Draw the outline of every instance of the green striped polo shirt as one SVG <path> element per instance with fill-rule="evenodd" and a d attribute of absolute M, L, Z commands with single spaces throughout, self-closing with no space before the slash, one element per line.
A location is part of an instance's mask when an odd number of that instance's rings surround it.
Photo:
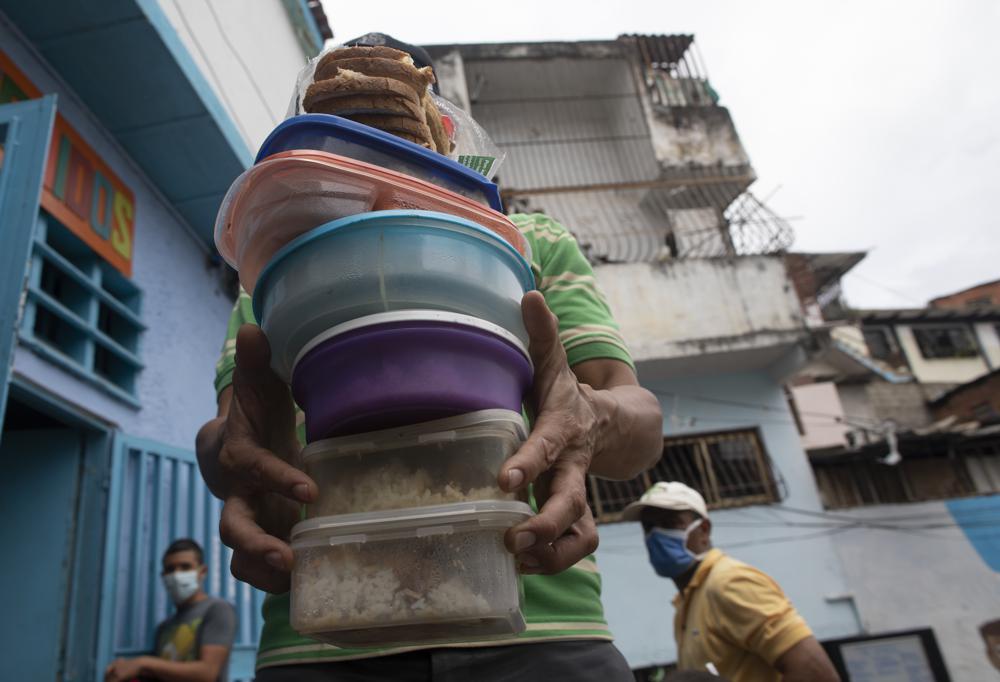
<path fill-rule="evenodd" d="M 560 336 L 571 366 L 589 359 L 610 358 L 634 365 L 591 268 L 573 236 L 560 224 L 541 214 L 514 214 L 509 217 L 528 239 L 532 253 L 531 265 L 539 289 L 559 321 Z M 611 639 L 601 603 L 601 579 L 594 559 L 591 555 L 558 575 L 522 575 L 526 631 L 510 639 L 448 643 L 447 647 L 464 646 L 491 646 L 565 639 Z M 257 659 L 257 667 L 366 658 L 423 648 L 428 645 L 362 649 L 342 648 L 320 643 L 297 634 L 289 625 L 289 595 L 268 595 L 263 606 L 264 623 Z M 230 319 L 225 343 L 216 370 L 215 386 L 218 393 L 231 384 L 234 367 L 235 341 L 238 329 L 243 323 L 255 323 L 250 297 L 241 291 Z M 304 442 L 301 412 L 298 416 L 299 438 Z"/>

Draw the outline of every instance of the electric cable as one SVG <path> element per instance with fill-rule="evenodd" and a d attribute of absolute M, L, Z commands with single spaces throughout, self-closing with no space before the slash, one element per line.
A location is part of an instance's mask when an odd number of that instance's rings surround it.
<path fill-rule="evenodd" d="M 266 99 L 249 68 L 230 40 L 212 4 L 212 0 L 204 0 L 224 41 L 232 54 L 236 59 L 245 74 L 263 107 L 267 113 L 272 125 L 276 125 L 278 121 L 271 109 Z"/>

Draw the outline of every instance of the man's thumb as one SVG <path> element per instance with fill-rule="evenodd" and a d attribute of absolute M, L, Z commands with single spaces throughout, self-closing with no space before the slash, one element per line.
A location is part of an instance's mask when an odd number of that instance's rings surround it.
<path fill-rule="evenodd" d="M 237 371 L 245 377 L 255 378 L 266 377 L 270 371 L 270 347 L 265 335 L 259 326 L 248 323 L 241 326 L 237 333 L 235 362 Z"/>
<path fill-rule="evenodd" d="M 537 370 L 548 358 L 553 351 L 561 348 L 559 337 L 558 319 L 549 309 L 542 294 L 537 291 L 530 291 L 522 298 L 522 316 L 530 341 L 529 351 Z"/>

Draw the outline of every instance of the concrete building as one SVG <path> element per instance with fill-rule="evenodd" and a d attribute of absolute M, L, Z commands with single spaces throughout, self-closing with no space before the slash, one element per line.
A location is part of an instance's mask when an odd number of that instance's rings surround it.
<path fill-rule="evenodd" d="M 782 255 L 791 242 L 791 229 L 747 190 L 756 177 L 730 115 L 712 86 L 691 36 L 623 36 L 616 40 L 563 43 L 431 46 L 428 50 L 451 70 L 441 74 L 442 90 L 455 101 L 468 101 L 471 112 L 508 156 L 498 175 L 509 210 L 541 210 L 566 225 L 583 246 L 637 363 L 640 381 L 660 398 L 664 414 L 664 456 L 658 467 L 627 483 L 592 479 L 589 493 L 602 536 L 597 556 L 603 579 L 605 610 L 618 645 L 634 670 L 672 663 L 676 657 L 672 628 L 673 583 L 655 576 L 648 563 L 639 524 L 619 522 L 621 510 L 656 479 L 684 480 L 703 491 L 711 506 L 717 545 L 772 574 L 782 585 L 822 640 L 860 634 L 861 625 L 830 537 L 797 527 L 802 515 L 819 514 L 822 508 L 783 385 L 804 362 L 813 341 Z"/>
<path fill-rule="evenodd" d="M 819 347 L 790 382 L 794 406 L 824 505 L 842 525 L 833 540 L 847 573 L 848 589 L 854 595 L 865 629 L 874 632 L 929 628 L 934 632 L 952 680 L 985 680 L 996 674 L 985 654 L 978 628 L 997 618 L 996 597 L 1000 588 L 1000 550 L 995 542 L 1000 512 L 1000 428 L 997 424 L 997 331 L 1000 309 L 981 299 L 988 284 L 933 301 L 929 308 L 898 310 L 851 310 L 839 297 L 839 278 L 860 259 L 836 254 L 791 254 L 788 263 L 805 306 L 810 303 L 810 279 L 824 283 L 811 321 Z M 841 268 L 826 267 L 837 260 Z"/>
<path fill-rule="evenodd" d="M 159 556 L 173 536 L 193 536 L 205 545 L 210 569 L 209 590 L 234 602 L 241 622 L 230 667 L 233 680 L 250 678 L 259 617 L 259 595 L 229 577 L 228 556 L 216 537 L 219 506 L 202 485 L 193 453 L 195 431 L 216 410 L 211 381 L 232 302 L 212 244 L 211 230 L 218 204 L 233 178 L 250 163 L 257 143 L 286 105 L 295 73 L 318 49 L 328 29 L 306 2 L 261 0 L 249 12 L 245 3 L 132 0 L 111 3 L 23 2 L 1 0 L 0 5 L 0 375 L 0 454 L 4 508 L 0 537 L 6 559 L 0 569 L 2 602 L 15 614 L 0 626 L 5 678 L 27 680 L 96 680 L 112 657 L 149 651 L 153 625 L 167 614 L 167 596 L 159 585 Z"/>

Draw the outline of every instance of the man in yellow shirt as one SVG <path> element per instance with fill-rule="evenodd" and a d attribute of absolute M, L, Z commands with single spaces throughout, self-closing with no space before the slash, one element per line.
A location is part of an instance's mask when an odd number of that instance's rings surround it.
<path fill-rule="evenodd" d="M 624 511 L 624 519 L 642 522 L 650 560 L 658 575 L 672 579 L 676 586 L 674 630 L 678 653 L 678 669 L 716 672 L 734 682 L 839 682 L 839 677 L 824 650 L 777 584 L 768 575 L 713 548 L 710 541 L 711 526 L 704 498 L 696 491 L 680 482 L 658 482 Z"/>

